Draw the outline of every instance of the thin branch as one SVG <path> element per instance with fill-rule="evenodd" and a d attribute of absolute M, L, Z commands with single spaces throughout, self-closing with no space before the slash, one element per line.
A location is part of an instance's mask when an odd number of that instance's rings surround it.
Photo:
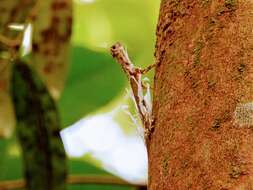
<path fill-rule="evenodd" d="M 90 176 L 70 176 L 67 181 L 70 184 L 105 184 L 112 185 L 129 186 L 146 186 L 143 184 L 134 184 L 127 182 L 126 181 L 116 177 L 110 176 L 104 176 L 92 175 Z"/>
<path fill-rule="evenodd" d="M 4 181 L 0 182 L 0 190 L 6 190 L 17 189 L 24 188 L 25 186 L 25 181 L 23 180 L 12 180 L 8 181 Z"/>
<path fill-rule="evenodd" d="M 89 175 L 88 175 L 76 175 L 72 176 L 69 176 L 68 180 L 67 178 L 67 183 L 72 185 L 89 184 L 108 185 L 128 186 L 131 187 L 144 187 L 147 185 L 141 184 L 132 184 L 121 179 L 116 177 L 110 176 Z M 16 180 L 4 181 L 0 182 L 0 190 L 7 190 L 20 189 L 25 188 L 25 181 L 21 179 L 20 180 Z"/>
<path fill-rule="evenodd" d="M 2 44 L 10 48 L 15 48 L 20 46 L 21 42 L 21 40 L 19 39 L 11 39 L 1 34 L 0 35 L 0 44 Z"/>
<path fill-rule="evenodd" d="M 152 69 L 155 67 L 156 67 L 156 63 L 151 65 L 150 65 L 146 68 L 141 70 L 141 71 L 143 75 L 147 73 Z"/>

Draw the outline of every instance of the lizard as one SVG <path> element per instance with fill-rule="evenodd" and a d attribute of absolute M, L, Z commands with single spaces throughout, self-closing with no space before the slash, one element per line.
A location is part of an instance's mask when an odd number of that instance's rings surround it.
<path fill-rule="evenodd" d="M 111 46 L 110 52 L 113 57 L 120 64 L 122 69 L 127 76 L 130 84 L 131 89 L 133 94 L 134 100 L 136 107 L 144 128 L 144 135 L 146 142 L 149 140 L 150 136 L 153 131 L 154 130 L 153 125 L 154 120 L 152 114 L 152 102 L 148 102 L 144 97 L 144 92 L 147 88 L 143 81 L 142 76 L 148 72 L 157 65 L 153 64 L 144 69 L 135 66 L 130 59 L 126 50 L 122 44 L 118 42 Z"/>

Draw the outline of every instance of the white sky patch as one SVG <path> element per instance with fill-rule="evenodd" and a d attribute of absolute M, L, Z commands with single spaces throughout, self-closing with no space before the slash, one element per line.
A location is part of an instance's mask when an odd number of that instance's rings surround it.
<path fill-rule="evenodd" d="M 11 30 L 22 31 L 23 31 L 23 36 L 21 46 L 21 52 L 22 56 L 24 56 L 28 54 L 32 51 L 32 36 L 33 30 L 32 25 L 31 23 L 25 24 L 11 23 L 13 24 L 8 25 L 8 26 Z"/>
<path fill-rule="evenodd" d="M 10 24 L 8 27 L 13 30 L 19 31 L 23 31 L 25 29 L 25 25 L 24 24 L 20 24 L 12 23 L 14 24 Z"/>
<path fill-rule="evenodd" d="M 32 31 L 33 33 L 32 25 L 30 22 L 25 28 L 24 34 L 22 42 L 22 55 L 26 55 L 31 52 L 32 48 Z"/>
<path fill-rule="evenodd" d="M 90 153 L 93 157 L 101 161 L 103 165 L 104 169 L 129 181 L 133 183 L 145 183 L 147 180 L 147 155 L 145 145 L 143 140 L 136 132 L 136 135 L 126 135 L 120 127 L 119 123 L 114 120 L 114 116 L 115 110 L 112 112 L 91 116 L 86 117 L 75 124 L 61 131 L 61 135 L 66 151 L 69 156 L 78 157 L 85 155 L 86 153 Z"/>

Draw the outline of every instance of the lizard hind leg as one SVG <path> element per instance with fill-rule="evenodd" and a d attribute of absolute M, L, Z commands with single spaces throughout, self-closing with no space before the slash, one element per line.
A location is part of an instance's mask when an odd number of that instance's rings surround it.
<path fill-rule="evenodd" d="M 151 69 L 155 68 L 156 64 L 151 64 L 153 65 L 150 65 L 147 67 L 143 69 L 141 69 L 141 74 L 143 74 L 143 75 L 148 73 Z"/>

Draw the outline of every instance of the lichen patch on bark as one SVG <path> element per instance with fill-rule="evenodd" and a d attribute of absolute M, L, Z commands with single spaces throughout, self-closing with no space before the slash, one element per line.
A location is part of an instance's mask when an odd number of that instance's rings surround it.
<path fill-rule="evenodd" d="M 236 110 L 235 108 L 234 116 L 235 124 L 240 126 L 241 127 L 245 126 L 250 127 L 252 127 L 253 125 L 253 104 L 251 101 L 250 103 L 242 104 L 237 105 Z"/>

